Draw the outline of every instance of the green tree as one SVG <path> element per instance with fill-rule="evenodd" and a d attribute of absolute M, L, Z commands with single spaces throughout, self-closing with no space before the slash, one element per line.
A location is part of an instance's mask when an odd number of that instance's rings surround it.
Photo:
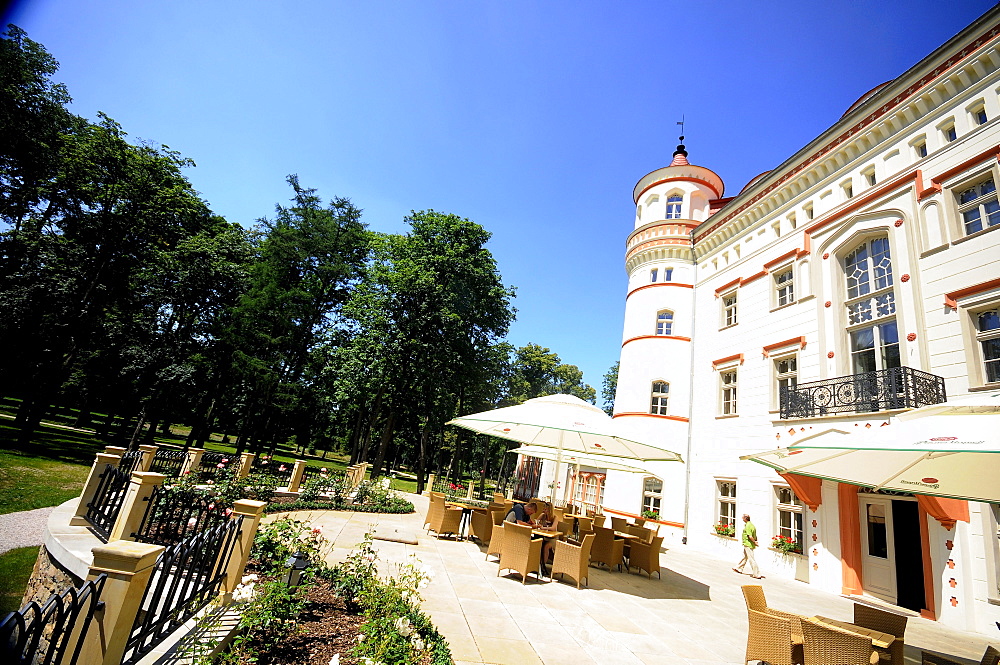
<path fill-rule="evenodd" d="M 575 365 L 563 364 L 557 354 L 549 349 L 533 343 L 518 348 L 514 354 L 506 404 L 518 404 L 528 399 L 553 394 L 571 394 L 591 403 L 596 401 L 596 392 L 594 388 L 583 382 L 583 372 Z"/>
<path fill-rule="evenodd" d="M 616 361 L 614 364 L 603 377 L 602 390 L 601 394 L 604 405 L 603 409 L 609 416 L 613 415 L 615 399 L 616 394 L 620 361 Z"/>

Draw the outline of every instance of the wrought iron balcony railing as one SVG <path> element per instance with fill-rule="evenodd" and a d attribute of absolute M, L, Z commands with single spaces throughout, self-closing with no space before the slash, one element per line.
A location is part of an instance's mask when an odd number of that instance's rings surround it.
<path fill-rule="evenodd" d="M 791 388 L 782 388 L 780 396 L 780 415 L 781 419 L 818 417 L 842 414 L 865 413 L 916 407 L 945 402 L 946 398 L 944 378 L 908 367 L 896 367 L 882 370 L 800 384 Z"/>

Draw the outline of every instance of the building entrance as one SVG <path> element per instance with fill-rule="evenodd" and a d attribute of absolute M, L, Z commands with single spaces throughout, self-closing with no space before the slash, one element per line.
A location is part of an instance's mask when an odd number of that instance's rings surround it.
<path fill-rule="evenodd" d="M 860 495 L 859 499 L 861 534 L 863 587 L 865 592 L 888 602 L 916 611 L 923 609 L 925 600 L 924 589 L 923 560 L 920 536 L 918 505 L 914 499 L 874 495 Z"/>

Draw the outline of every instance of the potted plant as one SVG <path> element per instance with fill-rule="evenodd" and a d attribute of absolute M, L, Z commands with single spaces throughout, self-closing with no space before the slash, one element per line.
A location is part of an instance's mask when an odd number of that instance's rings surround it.
<path fill-rule="evenodd" d="M 802 552 L 801 544 L 792 540 L 790 537 L 781 535 L 774 535 L 772 539 L 771 547 L 776 550 L 780 551 L 784 553 L 801 554 Z"/>
<path fill-rule="evenodd" d="M 732 524 L 726 524 L 721 522 L 714 525 L 715 533 L 720 536 L 729 537 L 735 537 L 735 526 Z"/>
<path fill-rule="evenodd" d="M 642 510 L 641 517 L 648 520 L 660 520 L 659 512 L 655 510 Z"/>

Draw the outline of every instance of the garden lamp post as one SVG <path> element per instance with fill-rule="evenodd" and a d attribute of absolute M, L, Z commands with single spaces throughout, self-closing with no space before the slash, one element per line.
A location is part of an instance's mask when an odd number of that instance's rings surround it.
<path fill-rule="evenodd" d="M 301 582 L 301 578 L 308 565 L 309 561 L 301 552 L 296 552 L 285 562 L 288 568 L 284 581 L 290 589 L 296 588 Z"/>

